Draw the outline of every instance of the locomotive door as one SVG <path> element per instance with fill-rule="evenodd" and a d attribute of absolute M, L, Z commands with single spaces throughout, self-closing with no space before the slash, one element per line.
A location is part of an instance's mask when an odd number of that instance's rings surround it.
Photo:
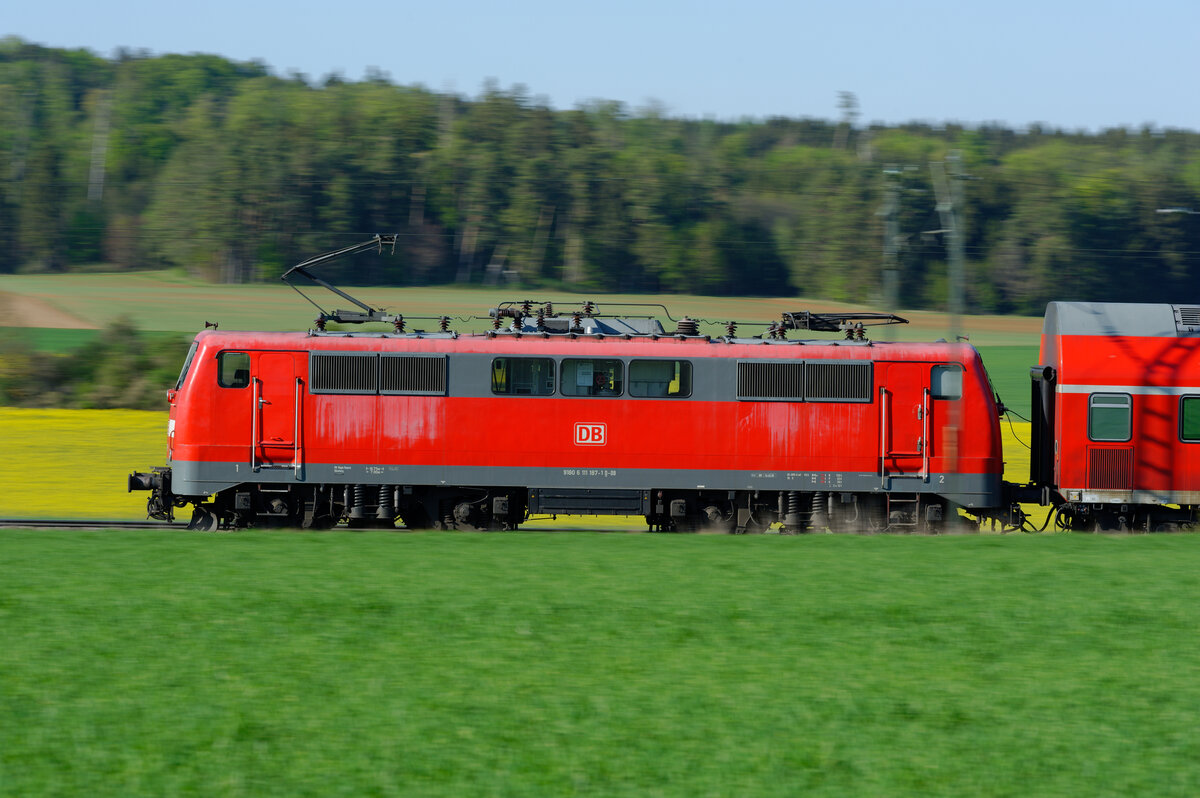
<path fill-rule="evenodd" d="M 880 477 L 928 477 L 929 470 L 930 390 L 930 368 L 928 364 L 893 363 L 888 365 L 878 388 L 880 404 Z"/>
<path fill-rule="evenodd" d="M 300 460 L 300 406 L 301 380 L 297 378 L 296 357 L 291 353 L 263 353 L 258 356 L 253 380 L 255 409 L 253 429 L 254 467 L 298 467 Z"/>

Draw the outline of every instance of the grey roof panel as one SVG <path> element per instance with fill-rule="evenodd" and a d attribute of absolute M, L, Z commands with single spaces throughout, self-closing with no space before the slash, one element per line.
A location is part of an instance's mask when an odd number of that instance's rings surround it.
<path fill-rule="evenodd" d="M 1189 334 L 1187 327 L 1181 329 L 1177 322 L 1176 306 L 1164 304 L 1107 303 L 1076 302 L 1052 302 L 1047 305 L 1042 334 L 1047 336 L 1066 335 L 1126 336 L 1133 337 L 1176 337 Z"/>

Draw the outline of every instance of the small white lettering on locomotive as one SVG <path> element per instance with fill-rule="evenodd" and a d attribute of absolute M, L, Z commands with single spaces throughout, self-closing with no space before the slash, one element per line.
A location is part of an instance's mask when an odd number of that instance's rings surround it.
<path fill-rule="evenodd" d="M 606 423 L 590 422 L 577 422 L 574 426 L 574 444 L 582 446 L 602 446 L 606 444 L 607 436 L 607 427 Z"/>

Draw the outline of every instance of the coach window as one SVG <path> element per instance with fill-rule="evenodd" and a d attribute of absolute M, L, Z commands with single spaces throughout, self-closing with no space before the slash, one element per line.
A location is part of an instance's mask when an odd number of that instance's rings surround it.
<path fill-rule="evenodd" d="M 504 395 L 552 395 L 554 391 L 554 361 L 550 359 L 534 358 L 495 358 L 492 362 L 491 377 L 492 393 Z"/>
<path fill-rule="evenodd" d="M 1180 401 L 1180 439 L 1187 442 L 1200 442 L 1200 396 L 1183 396 Z"/>
<path fill-rule="evenodd" d="M 959 399 L 962 395 L 963 369 L 958 365 L 938 365 L 932 367 L 931 378 L 931 396 L 936 399 Z"/>
<path fill-rule="evenodd" d="M 236 352 L 221 352 L 218 356 L 218 385 L 227 388 L 245 388 L 249 383 L 249 373 L 250 359 L 248 353 Z"/>
<path fill-rule="evenodd" d="M 602 396 L 609 397 L 621 395 L 623 390 L 623 366 L 621 361 L 604 359 L 563 359 L 561 366 L 560 392 L 567 396 Z"/>
<path fill-rule="evenodd" d="M 1091 394 L 1089 399 L 1088 432 L 1089 438 L 1094 441 L 1128 441 L 1131 437 L 1131 426 L 1132 406 L 1131 397 L 1126 394 L 1098 394 Z"/>
<path fill-rule="evenodd" d="M 629 394 L 635 397 L 658 397 L 679 398 L 691 396 L 691 363 L 687 361 L 655 360 L 631 361 L 629 368 Z"/>

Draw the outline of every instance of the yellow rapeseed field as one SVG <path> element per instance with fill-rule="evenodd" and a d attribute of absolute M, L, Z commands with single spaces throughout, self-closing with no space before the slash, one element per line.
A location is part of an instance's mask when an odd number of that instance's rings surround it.
<path fill-rule="evenodd" d="M 150 467 L 165 464 L 167 416 L 165 412 L 122 410 L 53 410 L 0 407 L 0 440 L 5 454 L 0 463 L 0 518 L 90 518 L 116 520 L 145 518 L 146 493 L 126 491 L 126 476 L 133 470 L 149 471 Z M 1021 483 L 1028 479 L 1030 429 L 1028 423 L 1002 423 L 1007 480 Z M 1046 511 L 1040 507 L 1025 507 L 1040 525 Z"/>
<path fill-rule="evenodd" d="M 145 518 L 146 493 L 127 493 L 126 476 L 133 470 L 146 471 L 165 462 L 167 414 L 163 412 L 124 410 L 67 410 L 0 407 L 0 441 L 4 454 L 0 461 L 0 518 L 88 518 L 112 520 Z"/>

